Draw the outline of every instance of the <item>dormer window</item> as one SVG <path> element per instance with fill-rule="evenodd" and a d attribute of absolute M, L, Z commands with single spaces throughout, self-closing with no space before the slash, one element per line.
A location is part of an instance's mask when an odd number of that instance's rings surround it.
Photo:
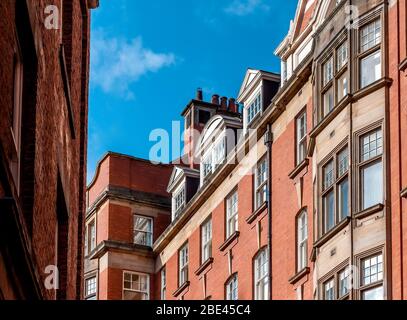
<path fill-rule="evenodd" d="M 212 145 L 207 147 L 204 154 L 202 164 L 202 173 L 204 179 L 211 174 L 215 172 L 218 167 L 223 163 L 226 156 L 226 143 L 224 135 L 223 135 L 215 141 Z"/>
<path fill-rule="evenodd" d="M 248 108 L 247 109 L 247 114 L 248 124 L 250 124 L 254 119 L 261 111 L 261 104 L 262 106 L 261 99 L 261 94 L 259 93 L 254 100 L 250 103 Z"/>
<path fill-rule="evenodd" d="M 173 200 L 173 205 L 174 219 L 178 217 L 181 211 L 184 208 L 185 204 L 185 187 L 183 187 L 176 193 L 175 194 Z"/>

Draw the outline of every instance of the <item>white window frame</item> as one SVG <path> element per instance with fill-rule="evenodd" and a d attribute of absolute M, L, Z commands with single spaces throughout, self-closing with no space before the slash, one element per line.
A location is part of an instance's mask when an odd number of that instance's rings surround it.
<path fill-rule="evenodd" d="M 269 265 L 268 248 L 264 248 L 257 254 L 254 260 L 254 285 L 255 292 L 254 300 L 269 300 Z"/>
<path fill-rule="evenodd" d="M 257 165 L 255 171 L 255 210 L 261 207 L 267 200 L 267 195 L 268 189 L 267 191 L 268 173 L 268 168 L 267 157 L 264 157 Z"/>
<path fill-rule="evenodd" d="M 262 103 L 262 95 L 261 91 L 255 95 L 253 99 L 251 99 L 246 110 L 247 120 L 247 124 L 249 125 L 256 119 L 258 115 L 262 113 L 263 106 Z"/>
<path fill-rule="evenodd" d="M 296 165 L 298 165 L 302 163 L 306 158 L 307 146 L 307 114 L 305 109 L 296 119 Z"/>
<path fill-rule="evenodd" d="M 180 214 L 183 208 L 185 207 L 186 203 L 186 191 L 185 184 L 182 184 L 182 185 L 178 190 L 174 192 L 173 201 L 173 220 L 177 218 Z"/>
<path fill-rule="evenodd" d="M 201 263 L 205 263 L 206 261 L 212 257 L 212 218 L 208 218 L 207 221 L 202 224 L 201 229 Z"/>
<path fill-rule="evenodd" d="M 178 274 L 179 272 L 178 279 L 178 283 L 179 287 L 180 287 L 186 283 L 189 279 L 189 249 L 188 242 L 181 247 L 181 248 L 178 253 L 178 261 L 179 267 Z"/>
<path fill-rule="evenodd" d="M 303 210 L 297 218 L 297 272 L 299 272 L 307 267 L 308 253 L 308 222 L 307 211 Z"/>
<path fill-rule="evenodd" d="M 207 147 L 201 158 L 202 160 L 202 166 L 201 171 L 202 181 L 205 181 L 205 179 L 216 171 L 218 167 L 224 163 L 226 156 L 226 135 L 224 131 L 223 131 L 218 138 Z"/>
<path fill-rule="evenodd" d="M 160 275 L 161 277 L 161 287 L 160 292 L 161 300 L 166 300 L 167 282 L 166 267 L 164 267 L 161 271 Z"/>
<path fill-rule="evenodd" d="M 136 244 L 145 246 L 152 247 L 153 243 L 153 239 L 154 221 L 152 217 L 145 216 L 137 214 L 133 214 L 133 243 Z M 145 230 L 139 229 L 136 228 L 136 223 L 137 219 L 142 219 L 147 221 L 148 222 L 147 226 L 149 227 L 149 230 Z M 138 234 L 144 234 L 145 243 L 137 243 L 136 240 L 136 235 Z"/>
<path fill-rule="evenodd" d="M 382 22 L 380 16 L 360 28 L 359 35 L 359 84 L 360 90 L 370 85 L 381 78 L 383 75 L 383 59 L 381 50 L 382 36 Z M 374 69 L 374 79 L 367 80 L 367 78 L 363 76 L 364 72 L 372 72 L 370 67 L 367 71 L 362 67 L 364 62 L 368 59 L 374 59 L 377 54 L 380 61 L 380 63 L 378 66 L 380 73 L 379 75 L 376 74 Z"/>
<path fill-rule="evenodd" d="M 238 277 L 237 273 L 233 275 L 232 275 L 225 285 L 226 289 L 226 300 L 233 301 L 239 300 L 238 299 Z"/>
<path fill-rule="evenodd" d="M 95 274 L 94 276 L 88 277 L 85 280 L 84 291 L 84 296 L 85 300 L 97 300 L 97 287 L 98 289 L 97 277 Z M 90 287 L 93 290 L 91 291 L 90 292 Z M 88 285 L 91 284 L 91 286 Z"/>
<path fill-rule="evenodd" d="M 96 217 L 94 217 L 89 220 L 86 225 L 85 242 L 85 254 L 88 255 L 96 248 L 96 240 L 97 235 L 96 228 Z M 93 225 L 93 230 L 92 228 Z"/>
<path fill-rule="evenodd" d="M 226 239 L 227 239 L 233 235 L 234 233 L 238 231 L 238 191 L 236 190 L 226 198 Z"/>
<path fill-rule="evenodd" d="M 122 293 L 123 300 L 125 300 L 125 291 L 138 293 L 140 294 L 144 294 L 147 298 L 142 300 L 150 300 L 150 275 L 148 274 L 131 271 L 123 271 Z M 124 280 L 126 279 L 126 274 L 131 276 L 131 280 L 130 282 L 132 287 L 133 283 L 133 276 L 145 277 L 146 279 L 146 290 L 144 291 L 140 289 L 130 288 L 126 288 L 125 285 L 128 281 Z"/>
<path fill-rule="evenodd" d="M 358 165 L 360 182 L 359 180 L 360 206 L 360 210 L 368 209 L 370 207 L 384 202 L 384 168 L 383 164 L 384 144 L 384 140 L 383 131 L 382 127 L 378 127 L 369 131 L 364 134 L 360 135 L 359 140 L 360 147 L 359 150 L 359 161 Z M 380 190 L 382 194 L 380 199 L 377 203 L 373 203 L 368 206 L 365 202 L 364 177 L 364 173 L 366 169 L 374 166 L 380 164 L 381 168 L 381 181 Z M 364 138 L 369 137 L 369 152 L 367 157 L 364 156 L 367 154 L 364 150 Z M 376 139 L 373 144 L 376 144 L 376 148 L 370 149 L 370 145 L 374 142 L 370 138 L 374 134 L 376 135 Z"/>

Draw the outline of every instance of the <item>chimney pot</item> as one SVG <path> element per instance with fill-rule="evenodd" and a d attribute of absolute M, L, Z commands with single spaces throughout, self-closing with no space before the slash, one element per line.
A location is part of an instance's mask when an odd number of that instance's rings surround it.
<path fill-rule="evenodd" d="M 222 97 L 221 100 L 221 109 L 223 110 L 227 110 L 227 99 L 228 101 L 227 97 Z"/>
<path fill-rule="evenodd" d="M 196 100 L 203 101 L 203 92 L 202 88 L 198 88 L 196 94 Z"/>
<path fill-rule="evenodd" d="M 216 94 L 215 93 L 212 97 L 211 103 L 215 105 L 219 105 L 219 95 Z"/>

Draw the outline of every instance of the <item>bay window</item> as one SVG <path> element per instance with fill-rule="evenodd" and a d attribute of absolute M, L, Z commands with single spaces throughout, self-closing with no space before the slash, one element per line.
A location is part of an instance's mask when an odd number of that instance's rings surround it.
<path fill-rule="evenodd" d="M 383 271 L 383 254 L 380 253 L 370 257 L 361 260 L 361 284 L 360 291 L 362 300 L 384 300 Z"/>
<path fill-rule="evenodd" d="M 363 210 L 378 204 L 383 203 L 383 166 L 382 162 L 383 146 L 382 130 L 380 128 L 366 134 L 360 138 L 360 159 L 359 163 L 360 181 L 361 209 Z"/>
<path fill-rule="evenodd" d="M 381 21 L 382 20 L 378 19 L 362 27 L 360 31 L 359 37 L 360 65 L 360 88 L 363 88 L 380 79 L 382 75 L 381 58 Z"/>
<path fill-rule="evenodd" d="M 339 273 L 339 297 L 341 298 L 345 296 L 349 293 L 350 289 L 350 268 L 348 265 L 346 268 Z"/>
<path fill-rule="evenodd" d="M 96 277 L 92 277 L 85 280 L 85 300 L 96 300 L 97 290 L 97 279 Z"/>
<path fill-rule="evenodd" d="M 335 106 L 347 96 L 349 92 L 349 77 L 348 72 L 349 50 L 348 41 L 344 40 L 336 47 L 332 49 L 331 55 L 322 65 L 322 71 L 321 98 L 322 102 L 321 115 L 322 119 L 326 117 L 335 107 Z"/>
<path fill-rule="evenodd" d="M 255 285 L 254 283 L 255 292 L 254 296 L 255 300 L 269 300 L 269 266 L 268 249 L 264 248 L 259 252 L 255 258 L 254 263 L 254 275 Z"/>
<path fill-rule="evenodd" d="M 227 239 L 231 236 L 237 231 L 238 231 L 238 195 L 237 191 L 234 191 L 226 200 L 226 239 Z"/>
<path fill-rule="evenodd" d="M 335 279 L 333 278 L 324 283 L 323 287 L 324 289 L 324 300 L 335 300 Z"/>
<path fill-rule="evenodd" d="M 149 286 L 150 288 L 149 279 L 149 275 L 133 272 L 123 271 L 123 300 L 149 300 Z"/>
<path fill-rule="evenodd" d="M 322 166 L 322 209 L 323 215 L 322 219 L 323 223 L 322 229 L 323 233 L 327 233 L 329 231 L 342 221 L 348 217 L 349 213 L 349 180 L 348 176 L 349 166 L 349 157 L 348 148 L 344 147 L 343 149 L 333 155 L 333 157 Z"/>

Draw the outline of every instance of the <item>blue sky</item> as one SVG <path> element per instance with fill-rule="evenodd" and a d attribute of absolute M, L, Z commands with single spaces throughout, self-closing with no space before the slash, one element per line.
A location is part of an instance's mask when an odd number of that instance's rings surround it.
<path fill-rule="evenodd" d="M 298 0 L 101 0 L 99 8 L 92 12 L 91 65 L 88 158 L 88 182 L 93 177 L 97 162 L 108 150 L 148 159 L 150 149 L 155 143 L 149 141 L 150 131 L 161 127 L 171 133 L 172 121 L 181 120 L 181 112 L 199 87 L 203 88 L 206 101 L 214 93 L 230 97 L 236 97 L 247 67 L 279 72 L 279 61 L 272 53 L 288 31 L 290 21 L 294 16 Z"/>

